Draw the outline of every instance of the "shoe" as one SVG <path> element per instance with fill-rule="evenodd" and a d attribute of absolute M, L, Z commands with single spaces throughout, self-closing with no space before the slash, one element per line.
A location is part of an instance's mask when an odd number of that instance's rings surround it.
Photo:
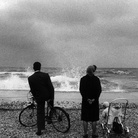
<path fill-rule="evenodd" d="M 84 135 L 83 134 L 83 138 L 88 138 L 88 134 Z"/>
<path fill-rule="evenodd" d="M 98 135 L 92 135 L 92 138 L 98 138 Z"/>
<path fill-rule="evenodd" d="M 42 133 L 41 131 L 37 131 L 36 134 L 37 135 L 39 136 L 43 134 Z"/>

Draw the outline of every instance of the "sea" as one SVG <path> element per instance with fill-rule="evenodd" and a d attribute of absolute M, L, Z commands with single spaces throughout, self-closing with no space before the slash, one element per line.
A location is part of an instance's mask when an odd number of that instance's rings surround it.
<path fill-rule="evenodd" d="M 138 68 L 98 68 L 95 74 L 97 76 L 98 76 L 101 82 L 102 88 L 102 92 L 104 93 L 108 92 L 109 93 L 125 93 L 138 92 Z M 28 77 L 34 73 L 32 69 L 29 67 L 25 68 L 21 67 L 0 67 L 0 99 L 9 98 L 16 98 L 23 99 L 22 95 L 26 96 L 26 94 L 30 89 L 28 83 Z M 82 67 L 62 68 L 56 67 L 58 68 L 53 67 L 49 67 L 47 68 L 42 68 L 43 73 L 44 72 L 49 73 L 52 82 L 55 90 L 55 93 L 71 93 L 71 94 L 75 93 L 79 93 L 79 88 L 80 78 L 85 75 L 86 75 L 86 68 Z"/>

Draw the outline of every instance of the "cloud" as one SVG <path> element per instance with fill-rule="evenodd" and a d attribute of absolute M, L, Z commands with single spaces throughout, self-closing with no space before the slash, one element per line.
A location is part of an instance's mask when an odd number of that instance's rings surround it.
<path fill-rule="evenodd" d="M 120 63 L 120 59 L 124 58 L 133 53 L 137 57 L 135 52 L 132 51 L 137 51 L 138 38 L 138 8 L 137 10 L 138 2 L 135 0 L 91 0 L 46 0 L 47 1 L 41 0 L 11 0 L 1 0 L 0 3 L 1 6 L 0 9 L 1 14 L 0 19 L 0 31 L 1 29 L 0 38 L 0 62 L 2 65 L 7 64 L 11 64 L 12 62 L 14 66 L 16 62 L 20 66 L 25 64 L 25 63 L 29 64 L 34 61 L 38 60 L 42 61 L 45 65 L 54 66 L 68 64 L 66 65 L 79 64 L 77 65 L 83 64 L 85 65 L 95 61 L 103 66 L 109 65 L 113 65 L 112 61 L 118 61 L 118 63 L 114 62 L 115 65 L 118 66 L 122 64 L 123 60 Z M 127 46 L 126 54 L 122 55 L 116 48 L 123 50 Z M 108 53 L 108 58 L 104 59 L 101 57 L 105 57 Z M 128 50 L 132 50 L 131 54 Z M 113 56 L 114 52 L 117 56 Z M 132 61 L 136 64 L 137 62 Z M 100 62 L 104 61 L 104 63 Z"/>

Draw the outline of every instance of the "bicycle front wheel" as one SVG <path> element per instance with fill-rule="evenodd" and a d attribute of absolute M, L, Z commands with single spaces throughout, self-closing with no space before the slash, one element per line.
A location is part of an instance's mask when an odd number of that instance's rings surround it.
<path fill-rule="evenodd" d="M 70 121 L 69 114 L 62 109 L 63 108 L 57 107 L 53 107 L 50 114 L 53 127 L 58 131 L 63 133 L 67 132 L 70 128 Z"/>
<path fill-rule="evenodd" d="M 36 125 L 37 123 L 37 112 L 36 107 L 33 103 L 32 105 L 30 105 L 26 107 L 20 112 L 19 116 L 19 120 L 20 124 L 26 127 L 32 127 Z"/>

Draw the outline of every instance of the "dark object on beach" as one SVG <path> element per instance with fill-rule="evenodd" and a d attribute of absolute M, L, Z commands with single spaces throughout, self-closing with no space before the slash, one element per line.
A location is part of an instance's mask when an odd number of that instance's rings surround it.
<path fill-rule="evenodd" d="M 85 136 L 88 132 L 88 122 L 90 122 L 92 123 L 93 135 L 97 135 L 97 131 L 96 128 L 97 122 L 99 119 L 99 97 L 101 93 L 101 85 L 100 81 L 98 77 L 94 75 L 95 70 L 96 72 L 97 67 L 94 65 L 88 67 L 86 72 L 87 74 L 81 78 L 80 83 L 80 88 L 79 88 L 82 98 L 82 102 L 81 115 L 81 119 L 83 122 L 84 134 Z"/>
<path fill-rule="evenodd" d="M 47 106 L 46 111 L 45 120 L 47 123 L 48 124 L 52 124 L 55 129 L 60 132 L 65 133 L 69 131 L 70 127 L 70 121 L 69 114 L 63 109 L 59 107 L 54 107 L 50 105 L 52 104 L 49 104 L 50 100 L 47 101 Z M 33 98 L 32 99 L 32 103 L 26 107 L 20 112 L 19 116 L 19 120 L 20 124 L 26 127 L 32 127 L 36 125 L 37 123 L 37 118 L 36 111 L 37 113 L 36 104 Z"/>
<path fill-rule="evenodd" d="M 101 126 L 103 133 L 103 137 L 106 138 L 111 138 L 113 136 L 119 135 L 119 137 L 123 137 L 122 136 L 126 138 L 129 138 L 129 129 L 126 125 L 126 120 L 129 119 L 125 116 L 127 116 L 128 102 L 128 100 L 124 98 L 118 98 L 116 99 L 115 99 L 109 103 L 109 106 L 107 112 L 107 116 L 105 120 L 101 120 L 102 124 L 101 122 Z M 113 110 L 113 109 L 117 109 L 118 110 Z M 113 112 L 114 114 L 114 115 L 112 114 Z"/>
<path fill-rule="evenodd" d="M 113 126 L 112 130 L 117 134 L 122 134 L 123 132 L 123 128 L 121 123 L 119 122 L 117 117 L 115 117 L 113 122 Z"/>
<path fill-rule="evenodd" d="M 49 104 L 51 104 L 51 106 L 54 106 L 54 88 L 49 75 L 48 73 L 41 72 L 41 64 L 40 62 L 36 62 L 33 64 L 33 68 L 35 72 L 30 76 L 28 77 L 28 81 L 30 88 L 30 90 L 37 103 L 37 127 L 38 131 L 36 131 L 40 133 L 41 131 L 45 126 L 45 102 L 50 99 L 51 99 Z"/>

